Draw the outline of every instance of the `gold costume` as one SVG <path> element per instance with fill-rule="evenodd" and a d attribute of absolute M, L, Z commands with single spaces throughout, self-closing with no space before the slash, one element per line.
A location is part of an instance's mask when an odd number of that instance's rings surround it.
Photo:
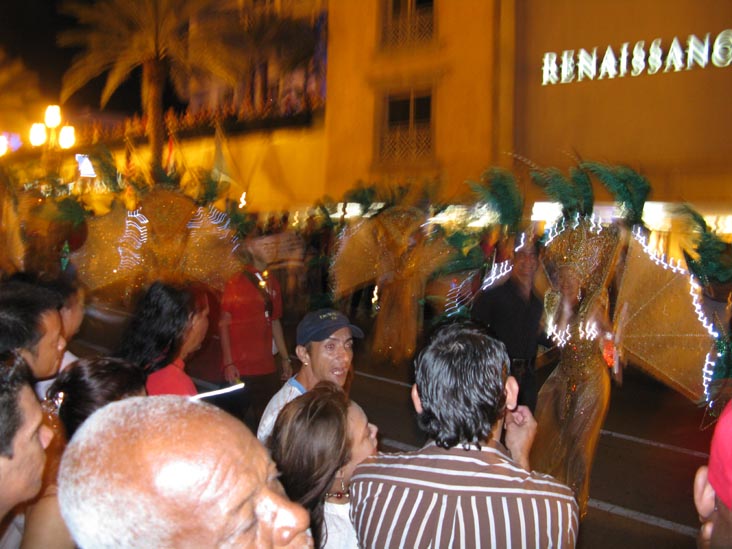
<path fill-rule="evenodd" d="M 549 292 L 545 301 L 549 326 L 553 328 L 553 338 L 561 348 L 560 362 L 539 392 L 536 416 L 538 429 L 531 456 L 531 465 L 533 469 L 550 474 L 573 489 L 577 498 L 581 515 L 585 514 L 589 491 L 589 476 L 600 432 L 609 405 L 610 383 L 607 365 L 603 358 L 601 345 L 604 340 L 607 300 L 606 284 L 618 246 L 618 233 L 615 227 L 607 227 L 600 230 L 583 219 L 572 228 L 567 228 L 548 245 L 544 261 L 551 275 L 563 268 L 571 268 L 579 280 L 582 294 L 578 307 L 563 326 L 554 325 L 561 300 L 558 292 Z"/>

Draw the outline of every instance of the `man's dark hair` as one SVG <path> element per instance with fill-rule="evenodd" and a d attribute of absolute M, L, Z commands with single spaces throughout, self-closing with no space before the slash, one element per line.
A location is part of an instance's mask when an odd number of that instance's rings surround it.
<path fill-rule="evenodd" d="M 24 420 L 19 401 L 20 390 L 24 387 L 31 388 L 32 378 L 26 362 L 18 355 L 10 353 L 0 357 L 0 455 L 12 459 L 13 455 L 13 441 Z"/>
<path fill-rule="evenodd" d="M 509 361 L 504 344 L 489 336 L 482 327 L 472 321 L 461 320 L 439 327 L 415 360 L 415 380 L 423 411 L 418 418 L 419 426 L 442 448 L 450 448 L 458 445 L 481 444 L 489 438 L 492 426 L 505 414 L 505 381 L 508 375 Z"/>
<path fill-rule="evenodd" d="M 58 294 L 46 288 L 25 282 L 15 281 L 8 281 L 0 284 L 0 355 L 20 349 L 32 349 L 44 334 L 39 331 L 41 324 L 41 316 L 48 311 L 57 311 L 63 303 Z"/>
<path fill-rule="evenodd" d="M 50 277 L 46 274 L 42 273 L 28 272 L 17 272 L 7 278 L 3 286 L 11 291 L 14 286 L 18 284 L 25 284 L 46 289 L 56 294 L 59 301 L 59 309 L 66 305 L 69 299 L 78 293 L 81 287 L 77 278 L 73 275 L 68 273 L 64 273 L 56 277 Z"/>

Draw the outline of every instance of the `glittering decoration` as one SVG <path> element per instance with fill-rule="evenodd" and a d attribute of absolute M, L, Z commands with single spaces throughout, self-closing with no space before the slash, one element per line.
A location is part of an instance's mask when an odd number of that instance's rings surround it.
<path fill-rule="evenodd" d="M 131 294 L 140 270 L 139 265 L 122 267 L 122 261 L 121 250 L 125 250 L 124 238 L 127 227 L 128 211 L 117 201 L 108 214 L 101 216 L 94 216 L 88 219 L 88 236 L 84 245 L 71 255 L 71 261 L 75 266 L 83 283 L 93 292 L 105 296 L 109 295 L 109 300 L 113 300 L 112 296 L 117 292 Z M 115 287 L 121 285 L 121 290 Z"/>
<path fill-rule="evenodd" d="M 425 283 L 430 274 L 449 259 L 452 248 L 442 239 L 429 239 L 421 227 L 427 217 L 418 209 L 402 207 L 392 207 L 374 217 L 362 221 L 342 234 L 332 268 L 336 297 L 341 297 L 368 283 L 377 282 L 379 289 L 379 310 L 374 329 L 374 353 L 397 362 L 410 357 L 415 351 L 417 335 L 421 318 L 419 311 L 419 300 L 423 297 Z"/>
<path fill-rule="evenodd" d="M 128 304 L 141 288 L 158 279 L 183 281 L 194 280 L 222 291 L 225 281 L 241 268 L 234 252 L 240 243 L 229 216 L 213 207 L 197 207 L 190 198 L 171 190 L 157 189 L 142 197 L 137 210 L 127 211 L 118 200 L 108 215 L 92 217 L 88 222 L 89 235 L 84 246 L 71 256 L 82 280 L 101 301 Z"/>
<path fill-rule="evenodd" d="M 623 324 L 623 336 L 619 344 L 627 359 L 664 383 L 697 402 L 705 398 L 704 366 L 709 361 L 713 361 L 716 332 L 702 311 L 700 285 L 677 263 L 669 260 L 651 250 L 640 231 L 635 231 L 630 241 L 624 273 L 618 294 L 616 311 L 627 310 L 622 316 L 618 312 L 614 321 L 617 326 Z"/>
<path fill-rule="evenodd" d="M 170 190 L 156 188 L 141 199 L 140 210 L 149 221 L 148 228 L 148 241 L 143 250 L 145 262 L 148 266 L 149 276 L 151 280 L 178 276 L 180 271 L 180 261 L 182 257 L 188 235 L 187 226 L 195 211 L 196 207 L 192 200 L 180 193 Z"/>
<path fill-rule="evenodd" d="M 215 289 L 222 291 L 227 280 L 242 268 L 233 251 L 240 243 L 227 215 L 211 205 L 208 209 L 200 206 L 188 223 L 189 234 L 181 256 L 180 271 L 184 278 L 199 281 L 206 284 Z"/>

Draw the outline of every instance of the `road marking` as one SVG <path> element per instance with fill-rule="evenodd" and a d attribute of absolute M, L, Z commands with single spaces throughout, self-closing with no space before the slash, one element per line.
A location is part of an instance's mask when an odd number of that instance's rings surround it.
<path fill-rule="evenodd" d="M 613 504 L 590 498 L 588 502 L 589 507 L 608 513 L 660 528 L 672 531 L 676 533 L 694 538 L 696 538 L 698 531 L 697 529 L 660 518 Z M 414 451 L 419 449 L 419 447 L 388 438 L 382 438 L 381 443 L 390 449 L 395 449 L 401 451 Z"/>
<path fill-rule="evenodd" d="M 689 455 L 695 457 L 706 459 L 708 459 L 709 455 L 705 453 L 676 446 L 657 442 L 625 434 L 605 430 L 601 430 L 601 434 L 603 435 L 630 441 L 654 447 Z"/>
<path fill-rule="evenodd" d="M 651 515 L 628 509 L 612 504 L 590 498 L 588 502 L 589 507 L 626 518 L 671 531 L 694 538 L 696 538 L 698 533 L 698 529 L 656 517 Z"/>
<path fill-rule="evenodd" d="M 407 383 L 394 380 L 387 378 L 382 377 L 357 371 L 355 374 L 372 379 L 409 388 L 413 385 Z"/>
<path fill-rule="evenodd" d="M 601 430 L 602 435 L 613 437 L 671 451 L 688 455 L 704 459 L 709 459 L 709 454 L 673 445 L 662 443 L 625 434 L 606 430 Z M 356 371 L 355 374 L 361 376 L 396 385 L 402 386 L 407 388 L 411 388 L 411 384 L 383 377 Z"/>

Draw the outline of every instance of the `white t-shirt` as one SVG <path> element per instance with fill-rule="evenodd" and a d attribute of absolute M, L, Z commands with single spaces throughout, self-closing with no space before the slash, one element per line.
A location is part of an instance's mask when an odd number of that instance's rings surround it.
<path fill-rule="evenodd" d="M 307 391 L 294 377 L 291 377 L 283 386 L 271 399 L 267 405 L 260 420 L 257 432 L 257 437 L 264 445 L 271 434 L 278 415 L 282 408 L 289 402 Z"/>
<path fill-rule="evenodd" d="M 323 549 L 358 549 L 358 542 L 355 530 L 350 520 L 350 503 L 344 504 L 325 502 L 324 507 L 324 523 L 327 530 L 327 538 Z"/>

